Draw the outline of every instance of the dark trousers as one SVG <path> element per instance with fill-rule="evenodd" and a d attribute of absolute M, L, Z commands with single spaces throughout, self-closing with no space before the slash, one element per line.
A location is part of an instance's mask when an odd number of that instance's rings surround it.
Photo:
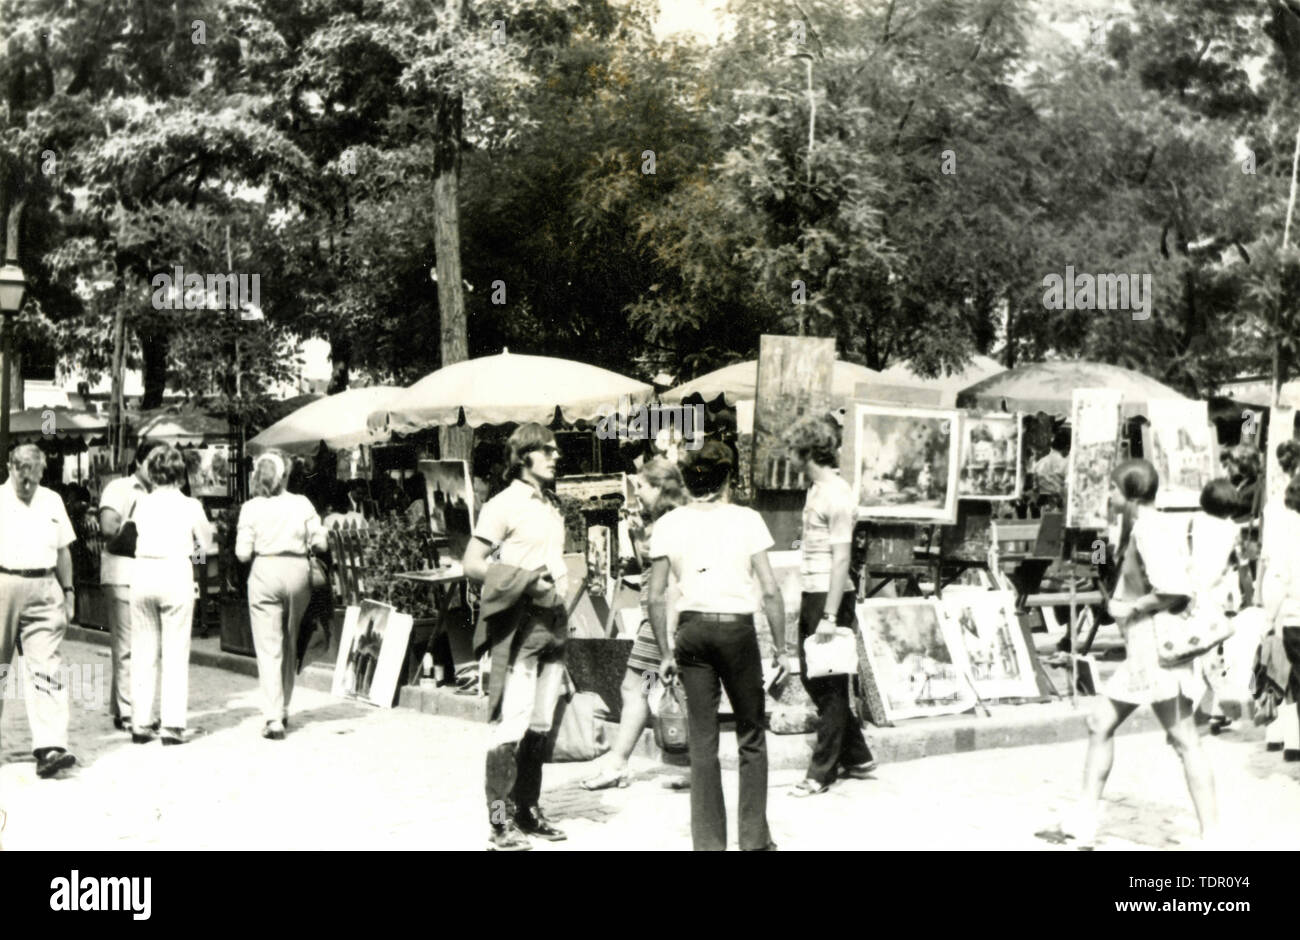
<path fill-rule="evenodd" d="M 505 685 L 492 726 L 499 741 L 503 730 L 508 742 L 495 744 L 487 753 L 485 770 L 485 792 L 491 825 L 504 825 L 510 817 L 536 810 L 540 798 L 547 731 L 536 730 L 544 724 L 548 730 L 556 704 L 547 689 L 540 688 L 538 671 L 549 664 L 562 663 L 566 636 L 562 622 L 557 623 L 553 612 L 534 607 L 520 625 L 506 656 L 494 655 L 489 681 Z M 539 721 L 538 709 L 546 710 L 545 721 Z M 520 689 L 510 688 L 518 682 Z"/>
<path fill-rule="evenodd" d="M 816 632 L 826 606 L 827 594 L 804 592 L 801 599 L 799 656 L 802 683 L 818 709 L 819 719 L 816 741 L 806 777 L 824 786 L 836 780 L 837 765 L 856 766 L 872 761 L 872 755 L 850 703 L 850 676 L 840 675 L 809 678 L 803 640 Z M 836 617 L 837 625 L 852 627 L 855 621 L 855 593 L 845 592 Z"/>
<path fill-rule="evenodd" d="M 1297 703 L 1294 707 L 1300 712 L 1300 626 L 1285 625 L 1282 629 L 1282 637 L 1284 649 L 1291 667 L 1290 688 L 1290 696 Z"/>
<path fill-rule="evenodd" d="M 766 818 L 767 786 L 767 759 L 765 735 L 765 705 L 760 654 L 752 619 L 738 622 L 711 621 L 690 610 L 680 613 L 675 645 L 675 653 L 687 701 L 691 771 L 691 822 L 693 846 L 696 851 L 722 851 L 727 848 L 726 817 L 718 753 L 720 685 L 725 688 L 735 714 L 739 759 L 739 833 L 741 850 L 761 850 L 771 841 Z"/>

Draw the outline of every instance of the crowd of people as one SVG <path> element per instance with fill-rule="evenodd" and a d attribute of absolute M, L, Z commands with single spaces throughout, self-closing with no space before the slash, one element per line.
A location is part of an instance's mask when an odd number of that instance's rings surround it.
<path fill-rule="evenodd" d="M 797 798 L 824 794 L 841 776 L 867 778 L 877 766 L 852 705 L 851 676 L 807 677 L 805 650 L 854 625 L 856 587 L 850 557 L 857 517 L 856 495 L 838 471 L 842 432 L 835 414 L 805 417 L 786 432 L 783 445 L 808 485 L 803 511 L 797 656 L 787 656 L 784 603 L 767 555 L 774 541 L 761 515 L 730 500 L 735 449 L 715 439 L 694 450 L 675 447 L 638 463 L 628 529 L 642 572 L 641 617 L 623 683 L 620 727 L 612 748 L 582 785 L 591 790 L 627 786 L 629 756 L 650 719 L 649 695 L 658 684 L 681 683 L 688 713 L 690 781 L 692 841 L 697 851 L 726 849 L 727 823 L 718 755 L 720 691 L 725 690 L 735 717 L 739 764 L 739 840 L 742 850 L 774 850 L 767 822 L 766 690 L 797 672 L 817 709 L 816 739 L 805 777 L 792 791 Z M 1216 699 L 1219 671 L 1208 656 L 1179 666 L 1162 665 L 1156 643 L 1156 618 L 1191 607 L 1221 621 L 1262 602 L 1267 634 L 1260 654 L 1289 703 L 1300 701 L 1300 552 L 1282 546 L 1265 567 L 1262 598 L 1252 596 L 1253 512 L 1260 500 L 1258 453 L 1239 446 L 1227 453 L 1225 476 L 1206 485 L 1196 515 L 1158 512 L 1154 503 L 1161 481 L 1150 461 L 1127 459 L 1112 474 L 1111 507 L 1121 520 L 1110 560 L 1114 581 L 1107 611 L 1121 630 L 1127 656 L 1102 689 L 1091 718 L 1081 798 L 1063 829 L 1085 847 L 1095 844 L 1117 728 L 1140 706 L 1151 705 L 1182 763 L 1205 841 L 1219 838 L 1214 775 L 1198 732 L 1198 717 L 1225 721 Z M 553 431 L 527 423 L 509 435 L 501 487 L 481 506 L 462 565 L 481 595 L 474 649 L 491 658 L 488 693 L 492 733 L 484 769 L 490 850 L 526 851 L 535 837 L 556 842 L 567 838 L 539 807 L 546 742 L 564 683 L 567 582 L 564 518 L 554 488 L 560 453 Z M 101 495 L 98 518 L 105 543 L 101 565 L 112 643 L 111 720 L 136 743 L 182 744 L 191 739 L 187 715 L 194 556 L 212 541 L 212 527 L 199 502 L 184 493 L 185 463 L 176 447 L 145 442 L 136 450 L 133 473 L 110 483 Z M 28 713 L 39 777 L 51 777 L 76 763 L 67 742 L 68 704 L 60 684 L 62 639 L 73 612 L 71 546 L 76 536 L 61 499 L 40 484 L 46 460 L 38 447 L 23 444 L 9 455 L 9 480 L 0 490 L 0 661 L 8 662 L 19 643 L 25 655 Z M 298 662 L 298 630 L 313 596 L 312 558 L 326 552 L 329 527 L 365 525 L 361 492 L 342 483 L 331 487 L 326 515 L 293 487 L 294 461 L 269 451 L 252 462 L 251 498 L 240 508 L 233 552 L 250 567 L 247 592 L 263 707 L 263 737 L 285 739 Z M 1040 509 L 1063 500 L 1068 435 L 1058 434 L 1033 467 Z M 775 659 L 765 680 L 755 628 L 756 597 L 771 631 Z M 1300 467 L 1300 442 L 1287 441 L 1277 451 L 1288 474 Z M 1286 488 L 1285 512 L 1300 514 L 1299 475 Z M 394 485 L 415 513 L 424 493 Z"/>

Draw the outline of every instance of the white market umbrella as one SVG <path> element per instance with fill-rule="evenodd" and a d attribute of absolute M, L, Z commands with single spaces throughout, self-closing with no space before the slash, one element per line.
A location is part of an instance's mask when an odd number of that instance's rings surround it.
<path fill-rule="evenodd" d="M 636 405 L 650 400 L 653 386 L 596 366 L 561 358 L 503 353 L 481 357 L 445 366 L 405 389 L 386 406 L 372 413 L 369 425 L 405 433 L 429 427 L 458 424 L 462 410 L 468 426 L 535 422 L 546 425 L 552 421 L 558 406 L 565 422 L 588 421 L 616 412 L 623 398 Z"/>
<path fill-rule="evenodd" d="M 726 366 L 664 392 L 661 397 L 664 402 L 677 403 L 696 393 L 708 404 L 722 395 L 729 406 L 741 401 L 753 401 L 756 397 L 758 360 L 749 360 Z M 882 373 L 854 363 L 836 360 L 832 372 L 832 400 L 835 405 L 843 405 L 853 400 L 857 386 L 863 383 L 880 382 Z"/>
<path fill-rule="evenodd" d="M 246 444 L 248 452 L 255 455 L 269 448 L 278 448 L 290 453 L 314 453 L 322 441 L 331 449 L 342 450 L 386 440 L 389 436 L 381 430 L 370 430 L 367 420 L 370 414 L 386 407 L 403 389 L 392 386 L 381 385 L 349 389 L 308 403 L 266 428 Z"/>
<path fill-rule="evenodd" d="M 901 386 L 913 386 L 938 390 L 941 395 L 941 404 L 946 407 L 952 407 L 959 393 L 969 387 L 988 378 L 1007 371 L 1000 363 L 988 356 L 976 354 L 960 372 L 930 378 L 922 376 L 913 371 L 910 362 L 904 361 L 881 372 L 881 382 Z"/>

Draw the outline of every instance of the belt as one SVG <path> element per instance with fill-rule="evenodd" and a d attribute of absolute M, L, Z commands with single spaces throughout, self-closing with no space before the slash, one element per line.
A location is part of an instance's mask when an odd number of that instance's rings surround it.
<path fill-rule="evenodd" d="M 753 614 L 718 613 L 694 611 L 680 611 L 678 620 L 693 619 L 721 623 L 736 623 L 753 624 Z"/>
<path fill-rule="evenodd" d="M 24 578 L 30 578 L 35 579 L 48 577 L 55 574 L 55 568 L 21 569 L 11 569 L 0 566 L 0 574 L 4 574 Z"/>
<path fill-rule="evenodd" d="M 302 553 L 282 552 L 278 553 L 259 553 L 258 557 L 282 557 L 303 558 L 307 558 L 308 556 Z"/>

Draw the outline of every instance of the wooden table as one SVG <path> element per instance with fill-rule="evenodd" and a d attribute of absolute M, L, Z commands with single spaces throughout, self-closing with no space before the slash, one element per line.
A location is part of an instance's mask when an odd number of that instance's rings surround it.
<path fill-rule="evenodd" d="M 411 645 L 409 652 L 406 684 L 418 682 L 421 665 L 424 655 L 432 652 L 437 641 L 446 631 L 447 612 L 457 587 L 467 583 L 462 565 L 456 561 L 437 569 L 397 573 L 396 577 L 403 580 L 432 586 L 435 593 L 436 612 L 431 628 L 421 629 L 419 637 L 413 626 Z"/>

